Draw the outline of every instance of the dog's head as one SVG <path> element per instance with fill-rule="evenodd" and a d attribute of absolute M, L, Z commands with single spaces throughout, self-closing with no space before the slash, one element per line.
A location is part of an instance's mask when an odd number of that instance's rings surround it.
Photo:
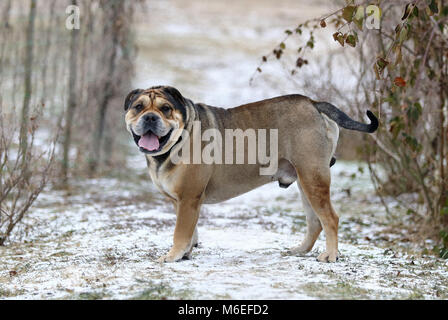
<path fill-rule="evenodd" d="M 154 156 L 160 155 L 169 151 L 180 138 L 182 130 L 185 126 L 187 109 L 186 101 L 177 89 L 167 86 L 157 86 L 146 90 L 138 89 L 131 91 L 128 95 L 125 100 L 124 108 L 126 112 L 125 118 L 127 130 L 131 133 L 135 142 L 141 151 L 149 155 Z"/>

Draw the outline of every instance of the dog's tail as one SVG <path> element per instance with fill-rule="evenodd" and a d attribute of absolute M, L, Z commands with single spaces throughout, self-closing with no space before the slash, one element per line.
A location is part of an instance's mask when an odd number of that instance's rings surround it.
<path fill-rule="evenodd" d="M 377 117 L 370 111 L 367 111 L 367 115 L 371 122 L 370 124 L 366 124 L 356 121 L 352 119 L 347 115 L 332 104 L 325 102 L 313 102 L 314 105 L 318 111 L 326 115 L 340 126 L 346 129 L 359 131 L 363 132 L 372 133 L 376 131 L 379 125 Z"/>

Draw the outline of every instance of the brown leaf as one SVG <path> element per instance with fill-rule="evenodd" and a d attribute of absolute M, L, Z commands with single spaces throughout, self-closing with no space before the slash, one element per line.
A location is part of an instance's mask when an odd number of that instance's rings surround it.
<path fill-rule="evenodd" d="M 378 67 L 378 70 L 381 74 L 385 68 L 386 68 L 389 63 L 388 61 L 383 58 L 378 58 L 377 62 L 376 63 Z"/>
<path fill-rule="evenodd" d="M 354 47 L 356 46 L 356 37 L 353 35 L 349 35 L 346 39 L 346 43 L 351 46 Z"/>
<path fill-rule="evenodd" d="M 345 41 L 343 36 L 339 36 L 338 39 L 338 41 L 341 45 L 342 46 L 344 47 L 345 43 Z"/>
<path fill-rule="evenodd" d="M 394 84 L 399 87 L 405 87 L 406 85 L 406 81 L 401 77 L 396 77 L 394 81 Z"/>
<path fill-rule="evenodd" d="M 342 45 L 340 46 L 344 46 L 345 42 L 345 39 L 347 35 L 343 35 L 341 32 L 337 32 L 333 34 L 333 36 L 334 40 L 339 42 Z"/>
<path fill-rule="evenodd" d="M 352 22 L 355 11 L 357 7 L 355 6 L 348 6 L 343 9 L 342 16 L 348 23 Z"/>
<path fill-rule="evenodd" d="M 333 35 L 334 42 L 335 41 L 337 41 L 337 38 L 339 34 L 339 32 L 335 32 Z"/>
<path fill-rule="evenodd" d="M 401 46 L 399 45 L 395 48 L 396 58 L 395 65 L 397 65 L 401 63 L 402 61 L 402 55 Z"/>
<path fill-rule="evenodd" d="M 321 20 L 320 22 L 320 26 L 323 28 L 325 28 L 327 25 L 325 21 L 326 20 Z"/>

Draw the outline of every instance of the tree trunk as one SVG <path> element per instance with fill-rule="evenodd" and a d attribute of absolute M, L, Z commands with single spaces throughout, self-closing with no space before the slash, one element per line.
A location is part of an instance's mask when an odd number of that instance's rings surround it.
<path fill-rule="evenodd" d="M 71 30 L 70 53 L 69 69 L 68 94 L 68 98 L 67 111 L 65 121 L 65 130 L 63 146 L 63 154 L 62 171 L 63 183 L 66 185 L 68 181 L 69 159 L 69 154 L 71 143 L 71 141 L 73 118 L 77 102 L 77 92 L 76 88 L 77 80 L 77 61 L 79 45 L 79 30 L 74 29 Z M 77 0 L 72 0 L 72 5 L 77 5 Z"/>
<path fill-rule="evenodd" d="M 22 159 L 22 163 L 25 164 L 27 160 L 28 137 L 29 115 L 29 109 L 32 92 L 32 82 L 31 84 L 32 76 L 33 57 L 34 41 L 34 34 L 36 11 L 36 0 L 30 0 L 30 8 L 26 38 L 26 53 L 24 67 L 25 65 L 24 90 L 24 97 L 22 111 L 21 116 L 20 139 L 20 149 L 23 157 Z"/>
<path fill-rule="evenodd" d="M 53 27 L 55 15 L 55 11 L 56 0 L 52 0 L 50 7 L 50 15 L 48 25 L 43 25 L 45 32 L 45 38 L 44 55 L 42 65 L 42 69 L 41 73 L 42 79 L 41 78 L 42 84 L 42 94 L 41 103 L 43 104 L 48 100 L 47 95 L 48 95 L 47 90 L 48 85 L 47 82 L 47 77 L 48 65 L 49 55 L 52 43 L 52 35 L 51 28 Z"/>
<path fill-rule="evenodd" d="M 11 27 L 9 23 L 10 16 L 11 12 L 11 1 L 13 0 L 8 0 L 8 1 L 2 15 L 2 20 L 0 23 L 2 30 L 0 34 L 2 37 L 3 42 L 2 40 L 0 47 L 0 86 L 1 86 L 3 78 L 4 78 L 2 74 L 3 72 L 3 63 L 5 55 L 7 44 L 8 46 L 8 38 L 11 34 Z"/>
<path fill-rule="evenodd" d="M 107 34 L 109 28 L 111 29 L 112 37 L 111 46 L 106 46 L 106 52 L 110 51 L 107 74 L 106 75 L 104 89 L 97 114 L 96 126 L 95 126 L 93 135 L 91 152 L 88 160 L 89 164 L 89 172 L 92 176 L 97 170 L 99 162 L 100 164 L 101 148 L 103 142 L 104 130 L 105 127 L 107 110 L 110 100 L 114 94 L 113 86 L 115 67 L 115 62 L 118 48 L 121 25 L 118 21 L 119 14 L 123 11 L 123 0 L 118 0 L 111 3 L 105 4 L 105 10 L 107 13 L 105 17 L 111 25 L 110 28 L 106 22 L 104 29 L 104 34 Z M 111 15 L 110 20 L 108 16 L 109 12 L 107 6 L 109 5 L 111 6 L 110 15 Z"/>

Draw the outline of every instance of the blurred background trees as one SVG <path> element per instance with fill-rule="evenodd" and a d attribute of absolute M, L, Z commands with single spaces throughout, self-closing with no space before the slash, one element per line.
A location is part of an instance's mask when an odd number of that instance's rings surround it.
<path fill-rule="evenodd" d="M 132 33 L 133 13 L 139 1 L 111 0 L 73 0 L 67 1 L 45 0 L 7 0 L 0 3 L 1 28 L 0 33 L 0 111 L 1 119 L 0 146 L 0 246 L 7 239 L 14 227 L 21 219 L 50 178 L 50 167 L 54 186 L 68 188 L 71 177 L 88 174 L 95 176 L 124 161 L 123 152 L 114 152 L 125 133 L 117 129 L 117 124 L 121 119 L 123 98 L 131 87 L 136 49 Z M 68 5 L 78 6 L 81 15 L 79 29 L 66 28 L 66 21 L 76 12 L 67 10 Z"/>

